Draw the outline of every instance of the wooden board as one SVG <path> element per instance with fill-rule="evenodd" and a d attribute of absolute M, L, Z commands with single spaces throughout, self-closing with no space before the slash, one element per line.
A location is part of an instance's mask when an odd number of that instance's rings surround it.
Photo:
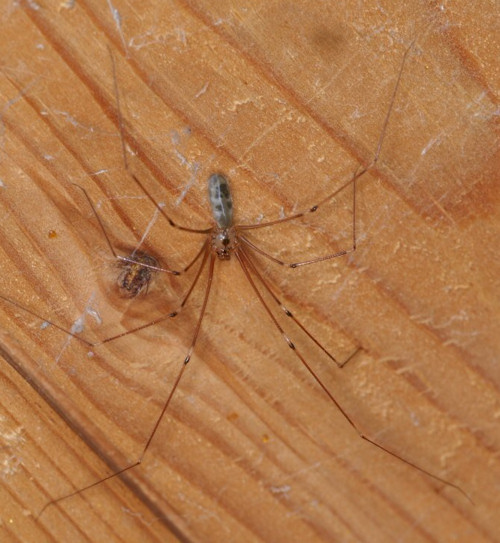
<path fill-rule="evenodd" d="M 293 270 L 258 259 L 264 274 L 289 307 L 340 361 L 360 345 L 362 351 L 341 371 L 289 321 L 282 324 L 303 356 L 360 429 L 387 449 L 461 488 L 470 499 L 360 439 L 273 327 L 234 259 L 218 265 L 195 353 L 141 467 L 49 507 L 37 518 L 46 503 L 96 481 L 138 459 L 191 343 L 203 293 L 202 285 L 178 317 L 94 348 L 4 300 L 0 305 L 0 452 L 1 540 L 9 542 L 258 541 L 476 542 L 499 541 L 500 474 L 499 261 L 498 45 L 493 2 L 460 3 L 402 2 L 223 1 L 145 2 L 52 1 L 8 3 L 2 11 L 0 94 L 0 191 L 2 243 L 0 294 L 68 330 L 83 329 L 81 336 L 94 343 L 174 311 L 191 278 L 158 274 L 147 294 L 133 300 L 120 299 L 115 288 L 119 271 L 80 187 L 86 189 L 120 254 L 134 249 L 147 232 L 143 248 L 174 269 L 184 267 L 203 239 L 173 230 L 133 181 L 123 162 L 110 50 L 115 60 L 129 167 L 175 221 L 197 229 L 210 226 L 205 180 L 212 171 L 224 171 L 232 181 L 238 224 L 270 220 L 312 207 L 373 159 L 404 54 L 412 42 L 378 163 L 357 186 L 358 250 L 348 256 Z M 349 247 L 350 193 L 346 191 L 308 219 L 253 233 L 272 255 L 293 262 Z"/>

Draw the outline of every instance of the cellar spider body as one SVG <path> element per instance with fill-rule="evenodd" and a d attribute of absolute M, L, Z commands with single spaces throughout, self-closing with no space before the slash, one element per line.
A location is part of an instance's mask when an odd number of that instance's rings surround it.
<path fill-rule="evenodd" d="M 194 277 L 177 307 L 151 321 L 97 342 L 91 342 L 48 319 L 43 319 L 62 331 L 75 337 L 92 348 L 175 318 L 186 305 L 198 283 L 203 271 L 208 269 L 201 305 L 186 354 L 174 379 L 167 397 L 138 459 L 132 463 L 98 481 L 48 502 L 39 513 L 40 516 L 48 507 L 128 471 L 141 464 L 168 408 L 194 352 L 200 333 L 210 295 L 216 265 L 235 259 L 241 268 L 246 279 L 264 311 L 269 322 L 312 378 L 336 407 L 360 438 L 438 482 L 457 490 L 470 499 L 459 486 L 432 473 L 384 446 L 362 432 L 354 420 L 335 398 L 289 336 L 284 331 L 267 300 L 272 300 L 295 325 L 340 368 L 350 360 L 362 349 L 357 347 L 346 360 L 338 361 L 283 303 L 260 270 L 255 256 L 262 257 L 279 266 L 293 268 L 309 266 L 343 256 L 356 251 L 356 182 L 377 164 L 407 57 L 412 45 L 404 54 L 386 115 L 381 130 L 373 158 L 369 164 L 361 167 L 346 181 L 316 204 L 304 210 L 279 219 L 253 224 L 233 224 L 233 202 L 228 179 L 222 172 L 213 173 L 208 180 L 208 190 L 214 225 L 203 229 L 195 229 L 176 223 L 157 202 L 136 175 L 130 172 L 131 178 L 171 227 L 204 238 L 200 248 L 190 262 L 182 269 L 176 270 L 160 266 L 158 260 L 147 253 L 136 250 L 126 256 L 118 255 L 91 199 L 85 189 L 79 187 L 92 210 L 110 250 L 122 269 L 118 282 L 123 297 L 132 298 L 146 293 L 154 273 L 163 272 L 175 276 L 182 275 L 196 265 Z M 319 212 L 324 205 L 346 190 L 352 190 L 352 206 L 351 241 L 348 248 L 300 261 L 287 262 L 270 254 L 247 237 L 249 232 L 282 224 Z M 115 65 L 111 55 L 123 158 L 128 172 L 126 157 Z M 3 300 L 39 318 L 38 314 L 0 295 Z"/>

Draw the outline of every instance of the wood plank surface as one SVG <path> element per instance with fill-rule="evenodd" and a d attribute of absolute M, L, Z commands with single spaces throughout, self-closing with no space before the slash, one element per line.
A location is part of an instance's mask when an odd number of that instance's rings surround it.
<path fill-rule="evenodd" d="M 499 542 L 500 476 L 500 263 L 498 96 L 499 80 L 498 5 L 494 2 L 301 1 L 159 1 L 3 1 L 0 40 L 0 194 L 1 231 L 0 320 L 0 541 L 5 542 L 254 542 Z M 194 275 L 157 274 L 147 293 L 131 300 L 119 296 L 116 284 L 120 272 L 80 186 L 87 190 L 119 254 L 127 254 L 139 245 L 171 269 L 182 269 L 197 252 L 204 236 L 173 230 L 131 178 L 132 171 L 174 221 L 195 229 L 211 226 L 205 180 L 214 171 L 226 172 L 233 186 L 236 223 L 247 224 L 280 218 L 318 203 L 373 159 L 405 51 L 408 55 L 378 163 L 357 185 L 358 250 L 344 257 L 290 270 L 256 256 L 264 276 L 298 319 L 341 361 L 359 346 L 361 350 L 341 371 L 272 303 L 284 328 L 326 387 L 366 435 L 426 471 L 459 486 L 444 485 L 361 439 L 288 347 L 267 316 L 235 260 L 216 263 L 214 283 L 195 352 L 141 466 L 39 512 L 51 500 L 78 490 L 138 460 L 190 346 L 200 309 L 206 275 L 179 316 L 93 349 L 53 324 L 95 343 L 176 310 Z M 350 247 L 351 193 L 347 190 L 305 219 L 253 232 L 251 238 L 276 257 L 292 263 Z M 110 51 L 115 60 L 129 172 L 123 160 Z"/>

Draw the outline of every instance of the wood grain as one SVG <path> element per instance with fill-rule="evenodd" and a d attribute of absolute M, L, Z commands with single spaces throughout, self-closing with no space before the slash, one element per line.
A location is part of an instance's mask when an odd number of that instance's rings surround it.
<path fill-rule="evenodd" d="M 4 3 L 0 41 L 0 197 L 2 224 L 0 294 L 69 330 L 79 322 L 88 341 L 98 341 L 173 311 L 190 281 L 159 275 L 145 297 L 120 300 L 115 287 L 118 270 L 78 184 L 89 192 L 118 251 L 132 251 L 150 225 L 144 248 L 172 267 L 182 267 L 197 250 L 201 239 L 170 229 L 125 170 L 121 150 L 109 47 L 115 59 L 129 166 L 176 221 L 196 228 L 211 225 L 206 202 L 206 177 L 216 169 L 231 177 L 238 223 L 268 220 L 314 205 L 372 159 L 405 51 L 413 40 L 379 163 L 358 185 L 358 249 L 354 254 L 310 267 L 284 270 L 261 260 L 263 272 L 296 315 L 341 360 L 358 345 L 363 350 L 341 371 L 287 321 L 284 325 L 300 351 L 363 432 L 410 461 L 462 488 L 475 503 L 360 439 L 272 327 L 235 262 L 218 265 L 210 302 L 194 357 L 141 467 L 48 508 L 38 520 L 35 516 L 48 501 L 83 487 L 138 459 L 189 346 L 199 310 L 201 289 L 179 318 L 93 349 L 6 301 L 0 303 L 1 335 L 0 456 L 1 540 L 9 542 L 258 541 L 477 542 L 500 541 L 498 523 L 500 472 L 499 270 L 498 33 L 495 3 L 373 2 L 196 1 L 127 3 L 115 0 L 116 18 L 106 2 L 76 0 L 73 5 L 60 1 Z M 254 234 L 271 253 L 290 261 L 328 253 L 349 243 L 350 198 L 346 193 L 309 220 Z"/>

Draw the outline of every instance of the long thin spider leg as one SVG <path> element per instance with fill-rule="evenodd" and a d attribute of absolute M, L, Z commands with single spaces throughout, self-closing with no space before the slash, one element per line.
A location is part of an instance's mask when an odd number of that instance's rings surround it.
<path fill-rule="evenodd" d="M 352 184 L 376 165 L 379 159 L 390 119 L 402 76 L 407 57 L 415 42 L 412 42 L 405 52 L 403 56 L 396 82 L 394 87 L 388 109 L 381 130 L 374 156 L 368 165 L 363 167 L 358 171 L 346 182 L 339 188 L 328 195 L 315 205 L 305 210 L 283 218 L 257 224 L 247 225 L 238 225 L 239 230 L 247 229 L 247 230 L 267 227 L 271 226 L 299 218 L 308 214 L 316 212 L 320 208 L 348 186 Z"/>
<path fill-rule="evenodd" d="M 161 316 L 149 322 L 116 335 L 112 336 L 94 344 L 94 346 L 98 346 L 107 343 L 136 332 L 143 330 L 177 316 L 184 307 L 195 287 L 204 268 L 209 252 L 208 240 L 204 246 L 204 255 L 195 277 L 190 287 L 183 300 L 177 309 L 167 314 Z M 200 254 L 202 254 L 200 250 Z"/>
<path fill-rule="evenodd" d="M 85 189 L 76 183 L 71 183 L 80 189 L 83 193 L 96 218 L 110 250 L 116 259 L 126 263 L 137 264 L 145 268 L 147 268 L 157 272 L 163 272 L 170 273 L 174 275 L 179 275 L 188 271 L 199 257 L 206 245 L 206 241 L 202 246 L 193 260 L 180 271 L 177 271 L 144 263 L 145 262 L 138 261 L 131 257 L 118 255 L 114 249 L 103 223 L 90 197 Z"/>
<path fill-rule="evenodd" d="M 203 243 L 193 259 L 180 271 L 172 272 L 175 275 L 180 275 L 186 273 L 196 262 L 199 258 L 208 243 L 208 239 Z M 118 257 L 121 261 L 129 263 L 138 264 L 143 267 L 150 269 L 154 271 L 168 271 L 160 267 L 141 262 L 138 262 L 132 258 L 128 257 L 122 257 Z"/>
<path fill-rule="evenodd" d="M 36 318 L 43 322 L 47 323 L 63 333 L 76 339 L 89 347 L 93 348 L 120 338 L 143 329 L 153 326 L 170 318 L 176 317 L 184 307 L 197 283 L 204 267 L 209 253 L 208 238 L 195 258 L 190 264 L 189 267 L 197 260 L 204 251 L 204 256 L 202 262 L 190 287 L 179 307 L 175 310 L 143 325 L 97 342 L 91 342 L 78 334 L 58 324 L 54 321 L 45 317 L 34 311 L 0 294 L 0 299 L 7 303 Z"/>
<path fill-rule="evenodd" d="M 165 272 L 170 273 L 174 275 L 179 275 L 183 272 L 179 271 L 176 271 L 168 269 L 138 261 L 131 257 L 126 257 L 119 255 L 116 258 L 122 262 L 133 264 L 136 264 L 144 268 L 146 268 L 156 272 Z"/>
<path fill-rule="evenodd" d="M 101 479 L 68 494 L 46 503 L 37 516 L 38 519 L 48 507 L 56 504 L 64 500 L 77 495 L 104 482 L 114 478 L 136 467 L 141 464 L 154 438 L 166 412 L 177 389 L 186 367 L 190 360 L 197 341 L 208 302 L 209 297 L 213 280 L 215 257 L 214 253 L 210 253 L 210 262 L 208 275 L 203 302 L 189 349 L 161 411 L 155 423 L 146 443 L 139 457 L 136 461 L 117 471 Z M 183 303 L 186 302 L 199 276 L 199 272 L 197 276 Z M 203 265 L 209 252 L 206 251 Z M 200 270 L 205 266 L 201 265 Z"/>
<path fill-rule="evenodd" d="M 52 500 L 45 504 L 36 516 L 38 520 L 44 512 L 51 506 L 55 505 L 65 500 L 80 494 L 109 480 L 119 476 L 141 464 L 147 449 L 166 411 L 177 388 L 186 367 L 184 362 L 176 378 L 159 417 L 156 422 L 154 427 L 153 432 L 148 440 L 147 444 L 138 460 L 105 477 L 65 495 Z"/>
<path fill-rule="evenodd" d="M 213 227 L 209 227 L 204 229 L 194 229 L 183 226 L 176 223 L 170 218 L 164 210 L 157 202 L 148 190 L 144 186 L 139 180 L 136 175 L 130 172 L 130 174 L 136 184 L 137 184 L 147 197 L 156 207 L 162 216 L 168 221 L 169 225 L 177 229 L 188 232 L 192 233 L 203 234 L 207 234 L 211 231 Z"/>
<path fill-rule="evenodd" d="M 472 500 L 464 490 L 457 485 L 438 476 L 428 471 L 378 443 L 374 440 L 363 433 L 355 422 L 341 406 L 316 373 L 297 349 L 295 345 L 286 334 L 276 319 L 255 283 L 247 266 L 239 251 L 234 251 L 246 277 L 264 309 L 276 328 L 289 346 L 299 359 L 304 367 L 322 389 L 360 438 L 370 443 L 386 453 L 408 465 L 442 484 L 446 485 L 455 489 L 465 496 L 468 500 L 472 502 Z"/>
<path fill-rule="evenodd" d="M 115 101 L 117 108 L 117 117 L 120 136 L 122 155 L 125 169 L 131 176 L 136 183 L 161 214 L 168 222 L 171 226 L 180 230 L 193 233 L 202 233 L 206 234 L 212 229 L 194 229 L 183 226 L 176 223 L 172 220 L 149 192 L 145 188 L 135 175 L 130 171 L 126 155 L 124 121 L 121 112 L 119 93 L 117 82 L 116 64 L 112 50 L 108 47 L 111 60 L 114 86 Z"/>
<path fill-rule="evenodd" d="M 243 235 L 239 234 L 239 239 L 245 243 L 250 248 L 254 251 L 260 254 L 266 258 L 278 264 L 286 267 L 295 268 L 300 266 L 312 264 L 339 257 L 355 251 L 357 242 L 356 235 L 356 183 L 354 180 L 353 187 L 353 192 L 352 207 L 353 211 L 352 216 L 352 244 L 351 248 L 339 251 L 305 261 L 297 262 L 287 262 L 277 258 L 260 248 Z M 338 190 L 342 190 L 346 185 L 345 185 Z M 238 231 L 241 227 L 238 224 Z"/>
<path fill-rule="evenodd" d="M 269 284 L 264 278 L 244 248 L 245 247 L 241 247 L 239 252 L 246 264 L 246 265 L 262 285 L 269 294 L 280 307 L 287 317 L 291 318 L 296 325 L 340 368 L 344 367 L 361 349 L 361 347 L 356 348 L 343 362 L 339 362 L 319 341 L 294 315 L 282 302 L 273 291 Z"/>
<path fill-rule="evenodd" d="M 55 322 L 49 319 L 45 318 L 36 312 L 0 294 L 0 299 L 25 312 L 44 322 L 65 333 L 66 334 L 71 336 L 80 341 L 86 345 L 90 347 L 95 347 L 99 343 L 94 343 L 87 340 L 80 336 L 76 333 L 66 329 Z"/>
<path fill-rule="evenodd" d="M 361 171 L 357 171 L 350 179 L 332 193 L 320 203 L 304 211 L 278 219 L 266 222 L 248 225 L 242 225 L 238 224 L 238 230 L 254 230 L 259 228 L 272 226 L 300 218 L 308 214 L 316 211 L 322 204 L 331 199 L 351 185 L 353 185 L 357 179 L 367 171 L 364 167 Z"/>
<path fill-rule="evenodd" d="M 207 238 L 196 255 L 187 266 L 184 267 L 181 273 L 186 273 L 196 262 L 199 258 L 205 249 L 206 251 L 207 246 L 209 242 L 209 239 Z"/>
<path fill-rule="evenodd" d="M 191 345 L 184 361 L 184 365 L 188 363 L 191 357 L 195 347 L 198 338 L 209 297 L 210 292 L 212 284 L 215 260 L 215 254 L 212 252 L 210 252 L 210 259 L 208 276 L 206 289 L 202 307 L 193 338 Z"/>
<path fill-rule="evenodd" d="M 128 256 L 129 257 L 125 257 L 117 254 L 111 242 L 108 234 L 100 216 L 97 211 L 90 197 L 85 189 L 76 183 L 71 183 L 76 187 L 80 189 L 83 193 L 99 225 L 100 229 L 103 234 L 109 248 L 114 257 L 118 260 L 124 262 L 132 263 L 158 271 L 168 273 L 179 276 L 180 272 L 167 268 L 157 267 L 141 263 Z"/>

